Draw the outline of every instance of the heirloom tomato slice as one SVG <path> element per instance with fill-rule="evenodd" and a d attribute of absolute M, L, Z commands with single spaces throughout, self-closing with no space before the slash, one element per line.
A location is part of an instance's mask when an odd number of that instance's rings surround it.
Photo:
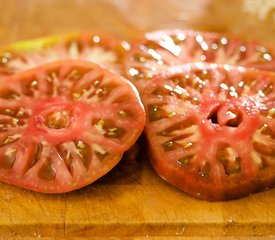
<path fill-rule="evenodd" d="M 212 201 L 233 199 L 242 197 L 254 192 L 262 191 L 273 187 L 275 183 L 275 73 L 233 66 L 201 63 L 174 67 L 151 80 L 146 86 L 142 97 L 147 115 L 147 121 L 145 131 L 148 140 L 151 160 L 153 166 L 159 175 L 168 182 L 180 189 L 198 198 Z"/>
<path fill-rule="evenodd" d="M 247 41 L 242 41 L 233 37 L 228 37 L 215 33 L 191 31 L 192 30 L 177 30 L 166 30 L 147 33 L 142 37 L 133 42 L 131 50 L 127 55 L 124 62 L 128 78 L 140 89 L 144 86 L 144 82 L 169 67 L 181 64 L 193 62 L 205 62 L 243 66 L 257 68 L 267 70 L 275 70 L 275 49 L 271 47 L 257 42 Z"/>
<path fill-rule="evenodd" d="M 130 47 L 128 43 L 117 39 L 101 35 L 85 33 L 81 34 L 72 34 L 64 36 L 54 36 L 24 41 L 16 43 L 0 51 L 0 79 L 18 72 L 30 69 L 43 64 L 61 60 L 83 60 L 99 64 L 112 70 L 120 74 L 121 72 L 121 62 L 124 55 L 129 49 Z"/>
<path fill-rule="evenodd" d="M 129 82 L 118 75 L 91 63 L 79 61 L 68 60 L 49 64 L 2 79 L 0 86 L 0 175 L 1 181 L 39 192 L 52 193 L 58 193 L 71 191 L 92 183 L 112 169 L 120 160 L 124 152 L 133 145 L 143 130 L 145 119 L 145 114 L 136 90 Z"/>

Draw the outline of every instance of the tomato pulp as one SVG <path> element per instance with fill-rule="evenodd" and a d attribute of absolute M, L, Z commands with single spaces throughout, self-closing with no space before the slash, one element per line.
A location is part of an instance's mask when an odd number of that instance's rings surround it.
<path fill-rule="evenodd" d="M 254 192 L 261 191 L 273 187 L 275 183 L 275 73 L 225 65 L 197 63 L 174 67 L 158 75 L 147 83 L 141 96 L 147 115 L 147 121 L 145 130 L 148 141 L 151 161 L 153 166 L 161 177 L 178 188 L 198 198 L 212 201 L 233 199 L 242 197 Z"/>
<path fill-rule="evenodd" d="M 145 113 L 135 88 L 126 80 L 118 75 L 91 63 L 79 61 L 73 61 L 68 60 L 49 64 L 2 79 L 0 91 L 0 180 L 12 184 L 39 192 L 54 193 L 68 192 L 89 184 L 108 172 L 118 163 L 124 152 L 133 145 L 143 130 L 145 119 Z"/>
<path fill-rule="evenodd" d="M 38 39 L 23 41 L 10 46 L 0 52 L 0 79 L 10 75 L 36 67 L 48 63 L 61 60 L 83 60 L 98 64 L 116 72 L 120 74 L 122 70 L 121 67 L 121 62 L 123 57 L 130 48 L 130 45 L 125 41 L 121 41 L 111 37 L 94 34 L 83 33 L 81 34 L 73 34 L 66 36 L 55 36 Z"/>
<path fill-rule="evenodd" d="M 217 33 L 199 32 L 188 30 L 167 30 L 151 32 L 147 33 L 142 37 L 133 41 L 131 49 L 124 59 L 125 70 L 127 74 L 127 78 L 131 80 L 141 92 L 146 81 L 150 79 L 155 75 L 169 68 L 169 67 L 192 62 L 205 62 L 234 65 L 256 68 L 266 70 L 275 70 L 275 49 L 268 45 L 253 41 L 243 41 L 234 37 L 227 37 Z"/>

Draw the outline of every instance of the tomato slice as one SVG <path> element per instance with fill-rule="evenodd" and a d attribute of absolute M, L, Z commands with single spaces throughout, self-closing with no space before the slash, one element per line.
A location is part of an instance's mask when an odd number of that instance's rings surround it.
<path fill-rule="evenodd" d="M 151 32 L 133 42 L 131 50 L 125 58 L 124 63 L 128 78 L 141 90 L 146 80 L 150 79 L 155 75 L 171 66 L 193 62 L 206 62 L 223 64 L 236 65 L 275 71 L 275 49 L 270 46 L 255 42 L 243 41 L 236 38 L 226 37 L 217 33 L 200 32 L 176 29 L 178 30 L 171 30 Z"/>
<path fill-rule="evenodd" d="M 0 52 L 0 79 L 18 72 L 30 69 L 43 64 L 61 60 L 83 60 L 99 64 L 112 70 L 118 73 L 121 73 L 121 62 L 123 57 L 130 47 L 126 41 L 121 41 L 117 39 L 105 36 L 94 34 L 82 33 L 84 34 L 72 34 L 65 36 L 54 36 L 38 39 L 30 40 L 19 42 Z"/>
<path fill-rule="evenodd" d="M 178 188 L 198 198 L 212 201 L 233 199 L 242 197 L 254 192 L 262 191 L 273 187 L 275 183 L 275 73 L 224 65 L 198 63 L 175 67 L 161 74 L 148 82 L 141 97 L 144 103 L 147 114 L 147 121 L 145 131 L 148 140 L 151 163 L 161 177 Z"/>
<path fill-rule="evenodd" d="M 2 79 L 0 89 L 0 180 L 12 184 L 39 192 L 54 193 L 68 192 L 91 183 L 112 169 L 120 160 L 124 152 L 133 145 L 143 130 L 145 122 L 145 113 L 135 88 L 129 82 L 118 75 L 91 63 L 79 61 L 68 60 L 49 64 Z"/>

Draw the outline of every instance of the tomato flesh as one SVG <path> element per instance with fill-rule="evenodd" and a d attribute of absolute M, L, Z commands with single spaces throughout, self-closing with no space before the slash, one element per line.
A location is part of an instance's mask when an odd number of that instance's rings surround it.
<path fill-rule="evenodd" d="M 144 86 L 144 82 L 160 72 L 169 68 L 169 67 L 181 64 L 195 62 L 208 62 L 213 63 L 234 65 L 257 68 L 265 70 L 270 70 L 274 71 L 275 67 L 275 48 L 256 42 L 242 41 L 236 38 L 223 36 L 216 33 L 200 32 L 176 29 L 178 30 L 168 30 L 146 33 L 145 36 L 138 39 L 133 42 L 131 50 L 127 55 L 124 62 L 128 78 L 141 90 Z"/>
<path fill-rule="evenodd" d="M 189 64 L 175 67 L 157 76 L 148 82 L 141 97 L 147 113 L 147 121 L 145 131 L 148 140 L 151 163 L 161 177 L 178 188 L 198 198 L 212 201 L 233 199 L 242 197 L 254 192 L 266 190 L 274 186 L 275 182 L 275 73 L 225 65 L 207 64 Z"/>
<path fill-rule="evenodd" d="M 120 160 L 124 152 L 133 145 L 143 130 L 145 119 L 145 113 L 135 88 L 125 79 L 97 65 L 86 62 L 68 60 L 49 64 L 3 79 L 0 86 L 0 180 L 8 183 L 39 192 L 54 193 L 68 192 L 89 184 L 101 177 L 113 168 Z"/>
<path fill-rule="evenodd" d="M 58 36 L 20 42 L 4 50 L 0 54 L 0 79 L 13 74 L 39 66 L 44 64 L 62 60 L 83 60 L 98 64 L 121 74 L 121 64 L 122 58 L 129 49 L 130 47 L 126 41 L 121 41 L 117 39 L 95 34 L 84 34 L 77 34 L 65 36 Z"/>

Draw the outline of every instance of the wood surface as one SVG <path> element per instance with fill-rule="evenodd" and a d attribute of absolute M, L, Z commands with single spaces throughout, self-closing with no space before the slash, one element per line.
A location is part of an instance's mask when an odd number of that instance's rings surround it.
<path fill-rule="evenodd" d="M 150 165 L 147 157 L 138 157 L 137 161 L 128 162 L 124 160 L 108 174 L 95 183 L 77 191 L 65 194 L 55 195 L 41 194 L 21 189 L 4 183 L 0 183 L 0 238 L 45 239 L 85 239 L 89 237 L 109 239 L 213 239 L 230 239 L 234 238 L 243 239 L 254 237 L 274 238 L 275 234 L 275 189 L 266 192 L 255 194 L 239 200 L 213 203 L 197 200 L 172 187 L 159 178 Z M 274 9 L 266 12 L 264 17 L 258 12 L 249 12 L 245 1 L 173 0 L 154 0 L 150 1 L 142 0 L 101 1 L 91 0 L 0 0 L 0 42 L 1 46 L 20 40 L 75 31 L 98 31 L 127 39 L 131 39 L 143 32 L 156 29 L 176 27 L 218 31 L 241 36 L 248 39 L 257 38 L 270 43 L 274 42 L 275 31 Z M 147 151 L 142 147 L 145 156 Z"/>

